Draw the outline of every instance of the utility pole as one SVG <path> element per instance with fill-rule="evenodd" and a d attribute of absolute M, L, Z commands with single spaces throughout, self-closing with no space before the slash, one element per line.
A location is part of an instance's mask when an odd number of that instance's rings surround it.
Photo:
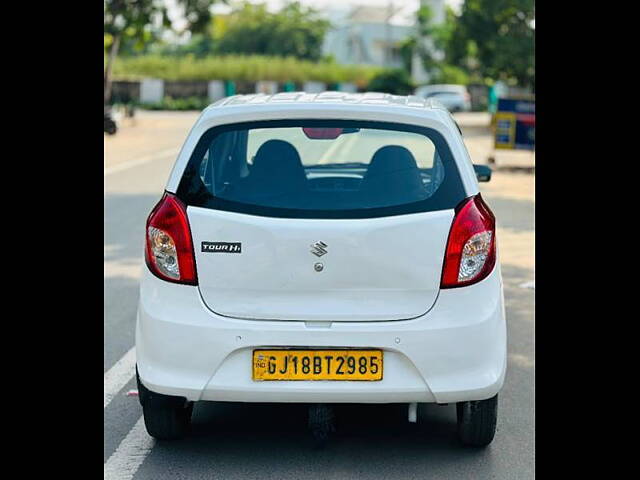
<path fill-rule="evenodd" d="M 391 19 L 394 13 L 393 1 L 389 0 L 385 25 L 385 32 L 386 36 L 384 53 L 384 61 L 385 67 L 389 67 L 391 63 L 392 55 L 391 56 L 392 48 L 392 42 Z"/>

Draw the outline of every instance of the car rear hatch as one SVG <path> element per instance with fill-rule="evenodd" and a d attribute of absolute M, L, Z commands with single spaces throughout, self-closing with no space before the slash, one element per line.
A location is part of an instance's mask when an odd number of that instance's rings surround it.
<path fill-rule="evenodd" d="M 328 219 L 288 219 L 263 217 L 192 207 L 188 207 L 188 215 L 194 241 L 200 293 L 207 306 L 216 313 L 231 317 L 266 320 L 365 321 L 408 319 L 424 314 L 435 302 L 438 294 L 448 233 L 453 217 L 453 210 L 422 213 L 390 217 L 350 220 Z"/>

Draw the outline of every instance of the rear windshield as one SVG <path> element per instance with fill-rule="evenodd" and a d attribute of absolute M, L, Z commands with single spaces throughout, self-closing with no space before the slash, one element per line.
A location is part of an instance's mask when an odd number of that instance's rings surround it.
<path fill-rule="evenodd" d="M 257 215 L 292 218 L 367 218 L 454 208 L 466 195 L 447 143 L 437 131 L 422 127 L 381 122 L 330 120 L 279 120 L 226 125 L 212 128 L 201 137 L 182 177 L 177 194 L 188 205 Z"/>

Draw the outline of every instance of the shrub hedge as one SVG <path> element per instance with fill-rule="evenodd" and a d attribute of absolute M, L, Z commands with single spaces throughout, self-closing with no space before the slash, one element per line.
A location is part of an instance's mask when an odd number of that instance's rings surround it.
<path fill-rule="evenodd" d="M 362 88 L 366 87 L 371 79 L 383 70 L 377 67 L 357 65 L 343 65 L 327 62 L 314 62 L 299 60 L 292 57 L 240 56 L 233 55 L 197 58 L 191 55 L 179 57 L 145 55 L 143 56 L 117 58 L 113 66 L 113 78 L 117 80 L 135 80 L 144 77 L 158 78 L 170 81 L 185 80 L 225 80 L 251 82 L 266 80 L 282 82 L 293 82 L 318 81 L 330 84 L 343 83 L 353 83 Z"/>

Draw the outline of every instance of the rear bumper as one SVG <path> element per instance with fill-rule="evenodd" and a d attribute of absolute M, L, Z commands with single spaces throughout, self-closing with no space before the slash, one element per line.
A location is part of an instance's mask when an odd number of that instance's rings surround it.
<path fill-rule="evenodd" d="M 162 394 L 183 396 L 192 401 L 367 403 L 437 402 L 442 403 L 486 399 L 496 394 L 503 385 L 506 367 L 506 327 L 501 278 L 499 268 L 478 284 L 456 289 L 441 290 L 435 305 L 427 314 L 413 320 L 382 322 L 333 322 L 329 328 L 296 321 L 252 321 L 227 318 L 214 314 L 203 304 L 197 287 L 172 284 L 156 278 L 144 268 L 136 330 L 136 353 L 140 379 L 148 389 Z M 384 379 L 378 382 L 298 381 L 292 382 L 254 382 L 251 378 L 251 358 L 253 348 L 284 346 L 317 348 L 338 347 L 372 347 L 384 350 Z"/>

